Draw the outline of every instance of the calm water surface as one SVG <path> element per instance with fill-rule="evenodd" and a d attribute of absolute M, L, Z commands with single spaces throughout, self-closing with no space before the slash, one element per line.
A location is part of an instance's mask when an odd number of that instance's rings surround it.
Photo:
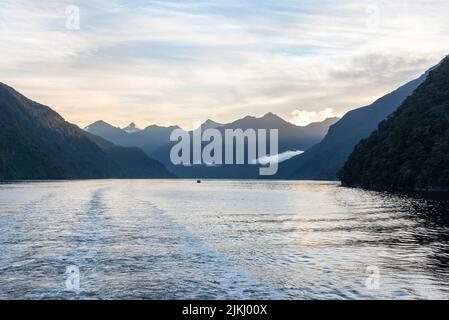
<path fill-rule="evenodd" d="M 449 298 L 449 206 L 446 200 L 436 200 L 343 188 L 336 183 L 304 182 L 204 181 L 201 185 L 191 181 L 111 181 L 48 182 L 0 184 L 0 299 L 114 299 L 198 299 L 372 299 L 385 298 L 404 299 Z M 67 266 L 77 266 L 81 273 L 79 294 L 66 290 Z M 374 277 L 374 286 L 367 286 L 367 268 L 379 272 L 379 277 Z"/>

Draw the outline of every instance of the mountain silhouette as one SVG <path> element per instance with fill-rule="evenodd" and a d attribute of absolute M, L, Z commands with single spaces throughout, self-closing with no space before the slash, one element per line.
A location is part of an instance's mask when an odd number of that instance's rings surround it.
<path fill-rule="evenodd" d="M 338 172 L 344 164 L 356 145 L 363 139 L 367 137 L 376 129 L 380 122 L 384 120 L 402 104 L 406 98 L 412 94 L 416 88 L 424 82 L 427 77 L 429 70 L 420 77 L 407 83 L 396 90 L 384 96 L 377 100 L 371 105 L 350 111 L 337 122 L 330 127 L 329 131 L 322 141 L 309 149 L 304 153 L 281 164 L 277 177 L 280 178 L 306 180 L 336 180 Z"/>
<path fill-rule="evenodd" d="M 280 117 L 272 113 L 268 113 L 262 117 L 247 116 L 228 124 L 224 124 L 217 128 L 224 137 L 224 132 L 228 129 L 232 130 L 239 129 L 243 130 L 252 129 L 256 130 L 263 129 L 278 129 L 279 141 L 279 153 L 282 153 L 293 150 L 305 150 L 322 139 L 326 133 L 330 125 L 338 121 L 338 118 L 333 118 L 327 119 L 321 122 L 311 124 L 303 127 L 297 126 L 286 121 Z M 172 143 L 158 150 L 153 156 L 162 162 L 179 177 L 188 178 L 234 179 L 255 179 L 259 178 L 259 166 L 251 164 L 249 159 L 245 156 L 245 165 L 225 165 L 211 166 L 205 165 L 183 166 L 173 166 L 170 161 L 169 156 L 171 148 L 175 143 Z M 269 137 L 266 145 L 270 144 Z M 208 143 L 203 143 L 203 147 L 207 144 Z"/>
<path fill-rule="evenodd" d="M 310 124 L 306 126 L 297 126 L 270 112 L 259 118 L 248 116 L 242 119 L 237 120 L 229 124 L 223 126 L 223 129 L 237 129 L 239 128 L 243 130 L 250 129 L 258 130 L 259 129 L 279 129 L 279 147 L 280 153 L 291 149 L 304 151 L 320 141 L 326 134 L 330 126 L 339 120 L 338 118 L 330 118 L 320 122 Z"/>
<path fill-rule="evenodd" d="M 449 58 L 445 58 L 438 67 L 431 71 L 426 80 L 401 106 L 396 112 L 385 121 L 381 123 L 378 129 L 368 138 L 359 143 L 339 174 L 343 184 L 350 186 L 358 186 L 375 189 L 398 190 L 449 190 Z"/>
<path fill-rule="evenodd" d="M 203 131 L 209 129 L 215 129 L 219 128 L 223 126 L 223 124 L 216 122 L 210 119 L 208 119 L 208 120 L 201 124 L 201 128 Z"/>
<path fill-rule="evenodd" d="M 101 138 L 87 133 L 76 126 L 67 122 L 57 113 L 48 107 L 28 99 L 7 85 L 0 83 L 0 134 L 2 138 L 0 142 L 0 179 L 81 179 L 104 178 L 167 178 L 172 176 L 161 163 L 146 156 L 140 149 L 119 147 Z"/>
<path fill-rule="evenodd" d="M 119 146 L 134 147 L 140 147 L 148 156 L 152 157 L 154 151 L 170 142 L 170 135 L 172 131 L 179 128 L 178 126 L 165 127 L 154 125 L 149 126 L 141 130 L 134 130 L 130 132 L 129 127 L 122 129 L 118 127 L 115 127 L 101 120 L 99 120 L 85 128 L 85 131 L 103 138 Z"/>
<path fill-rule="evenodd" d="M 149 156 L 159 160 L 171 171 L 181 178 L 237 178 L 246 179 L 258 177 L 258 166 L 254 165 L 230 165 L 210 166 L 206 165 L 184 166 L 180 165 L 176 166 L 171 163 L 170 156 L 170 152 L 172 148 L 177 142 L 170 142 L 170 135 L 173 130 L 179 128 L 178 126 L 168 127 L 150 126 L 139 132 L 130 134 L 119 128 L 113 126 L 102 121 L 98 121 L 85 128 L 89 132 L 95 134 L 113 142 L 118 145 L 129 146 L 136 146 L 142 148 Z M 218 123 L 212 120 L 205 121 L 201 126 L 201 130 L 216 129 L 223 133 L 223 137 L 225 129 L 241 129 L 244 131 L 248 129 L 252 129 L 256 130 L 261 129 L 279 129 L 279 153 L 291 150 L 306 150 L 313 145 L 319 142 L 325 135 L 331 125 L 338 121 L 338 118 L 330 118 L 320 122 L 314 123 L 301 127 L 293 124 L 272 113 L 268 113 L 261 117 L 247 116 L 243 118 L 227 124 Z M 188 133 L 192 136 L 192 130 Z M 203 146 L 207 144 L 203 142 Z"/>

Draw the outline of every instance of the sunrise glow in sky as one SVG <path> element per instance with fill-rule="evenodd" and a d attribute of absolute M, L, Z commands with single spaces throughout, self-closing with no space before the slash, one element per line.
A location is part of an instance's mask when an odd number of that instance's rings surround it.
<path fill-rule="evenodd" d="M 110 0 L 34 1 L 0 0 L 0 81 L 12 86 L 30 98 L 50 106 L 70 121 L 83 126 L 100 119 L 122 126 L 134 121 L 141 127 L 154 123 L 162 125 L 175 124 L 188 127 L 194 122 L 210 118 L 220 122 L 226 122 L 248 115 L 260 116 L 270 111 L 301 125 L 330 116 L 340 116 L 350 110 L 367 104 L 419 75 L 442 59 L 449 51 L 449 4 L 448 0 L 336 1 L 270 1 L 266 0 L 186 1 L 124 1 Z M 67 28 L 67 7 L 71 5 L 78 6 L 80 15 L 80 30 Z"/>

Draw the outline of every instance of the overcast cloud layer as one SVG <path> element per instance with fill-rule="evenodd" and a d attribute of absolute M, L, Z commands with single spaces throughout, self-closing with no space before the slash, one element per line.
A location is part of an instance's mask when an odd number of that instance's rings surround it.
<path fill-rule="evenodd" d="M 271 111 L 291 121 L 303 125 L 327 116 L 342 115 L 349 110 L 369 103 L 420 74 L 443 58 L 449 51 L 449 4 L 448 0 L 336 1 L 236 1 L 124 1 L 110 0 L 50 1 L 0 0 L 0 81 L 12 86 L 33 99 L 51 106 L 69 120 L 83 126 L 100 119 L 123 127 L 133 120 L 141 127 L 151 124 L 178 124 L 189 128 L 193 122 L 211 118 L 221 123 L 249 114 L 259 116 Z M 66 26 L 66 9 L 69 4 L 80 7 L 80 30 L 69 30 Z"/>

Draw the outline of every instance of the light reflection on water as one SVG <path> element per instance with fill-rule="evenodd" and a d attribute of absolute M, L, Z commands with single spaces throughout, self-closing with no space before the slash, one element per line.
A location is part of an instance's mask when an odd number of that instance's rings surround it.
<path fill-rule="evenodd" d="M 205 181 L 201 184 L 179 180 L 152 181 L 140 180 L 110 181 L 93 181 L 22 183 L 0 184 L 0 299 L 52 299 L 132 299 L 306 299 L 449 298 L 449 209 L 448 201 L 343 188 L 334 183 L 316 182 L 218 181 Z M 78 266 L 81 274 L 79 294 L 66 291 L 66 266 Z M 370 290 L 365 285 L 367 267 L 378 267 L 380 272 L 379 290 Z"/>

